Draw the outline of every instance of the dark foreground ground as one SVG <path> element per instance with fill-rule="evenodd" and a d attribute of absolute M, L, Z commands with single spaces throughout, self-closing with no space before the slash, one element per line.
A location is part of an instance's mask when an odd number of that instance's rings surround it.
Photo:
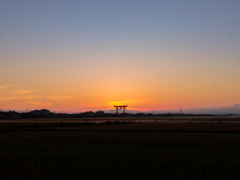
<path fill-rule="evenodd" d="M 158 132 L 148 131 L 142 132 L 110 131 L 30 131 L 20 130 L 22 131 L 0 131 L 0 179 L 240 179 L 240 133 L 236 132 Z"/>

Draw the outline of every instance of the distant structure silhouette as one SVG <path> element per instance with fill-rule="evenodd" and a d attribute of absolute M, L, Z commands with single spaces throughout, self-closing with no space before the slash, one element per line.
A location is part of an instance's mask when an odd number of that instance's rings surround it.
<path fill-rule="evenodd" d="M 183 114 L 183 111 L 181 105 L 180 108 L 180 114 Z"/>
<path fill-rule="evenodd" d="M 118 112 L 119 109 L 123 109 L 123 114 L 127 113 L 125 111 L 125 110 L 128 105 L 121 105 L 117 106 L 114 106 L 116 110 L 116 114 L 119 114 L 119 110 Z"/>

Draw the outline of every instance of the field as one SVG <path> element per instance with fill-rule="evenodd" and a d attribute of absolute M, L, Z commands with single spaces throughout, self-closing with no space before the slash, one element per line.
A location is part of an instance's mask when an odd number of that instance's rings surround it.
<path fill-rule="evenodd" d="M 125 117 L 103 118 L 61 118 L 55 119 L 51 118 L 47 119 L 27 119 L 5 120 L 0 120 L 0 130 L 62 130 L 67 131 L 65 130 L 76 131 L 82 130 L 88 131 L 88 130 L 92 131 L 96 130 L 97 131 L 195 131 L 208 131 L 215 132 L 219 131 L 224 132 L 228 131 L 229 132 L 240 132 L 240 116 L 232 117 L 217 117 L 212 117 L 142 117 Z"/>
<path fill-rule="evenodd" d="M 2 121 L 0 135 L 0 179 L 240 179 L 240 132 L 235 128 L 238 124 L 231 119 L 225 119 L 221 121 L 211 119 L 203 122 L 198 119 L 198 122 L 189 121 L 183 122 L 151 122 L 121 122 L 114 120 L 114 121 L 97 124 L 79 123 L 79 121 L 73 123 L 70 119 L 62 122 L 57 120 L 47 123 L 43 120 L 31 121 L 18 121 L 9 125 L 9 121 Z M 213 130 L 205 129 L 207 125 L 223 127 L 222 124 L 226 126 L 230 124 L 226 130 Z M 201 126 L 202 129 L 195 131 L 194 130 L 188 131 L 187 125 L 191 125 Z M 182 126 L 180 129 L 175 129 L 177 125 Z M 158 129 L 165 125 L 165 130 Z M 229 131 L 231 126 L 234 131 Z M 64 124 L 68 121 L 70 124 Z"/>

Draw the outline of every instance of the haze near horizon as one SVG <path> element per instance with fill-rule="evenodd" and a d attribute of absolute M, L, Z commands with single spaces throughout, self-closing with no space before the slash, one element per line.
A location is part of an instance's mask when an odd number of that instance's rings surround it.
<path fill-rule="evenodd" d="M 45 108 L 57 111 L 79 111 L 105 109 L 111 109 L 115 105 L 128 104 L 130 109 L 144 111 L 153 110 L 177 109 L 182 105 L 185 109 L 198 108 L 223 107 L 232 105 L 240 102 L 240 76 L 239 72 L 240 64 L 240 20 L 240 2 L 236 0 L 195 0 L 188 2 L 182 0 L 176 1 L 159 1 L 155 0 L 149 1 L 116 1 L 104 0 L 74 1 L 76 0 L 62 1 L 52 0 L 32 1 L 28 0 L 22 1 L 0 1 L 0 20 L 1 24 L 0 43 L 0 109 L 38 109 Z"/>

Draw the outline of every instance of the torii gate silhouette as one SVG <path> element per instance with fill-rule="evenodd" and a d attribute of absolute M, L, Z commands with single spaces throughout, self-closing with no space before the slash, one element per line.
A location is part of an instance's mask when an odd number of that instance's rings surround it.
<path fill-rule="evenodd" d="M 119 106 L 114 106 L 116 110 L 116 114 L 119 114 L 118 109 L 123 109 L 123 114 L 127 113 L 125 111 L 125 110 L 128 105 L 117 105 Z"/>

